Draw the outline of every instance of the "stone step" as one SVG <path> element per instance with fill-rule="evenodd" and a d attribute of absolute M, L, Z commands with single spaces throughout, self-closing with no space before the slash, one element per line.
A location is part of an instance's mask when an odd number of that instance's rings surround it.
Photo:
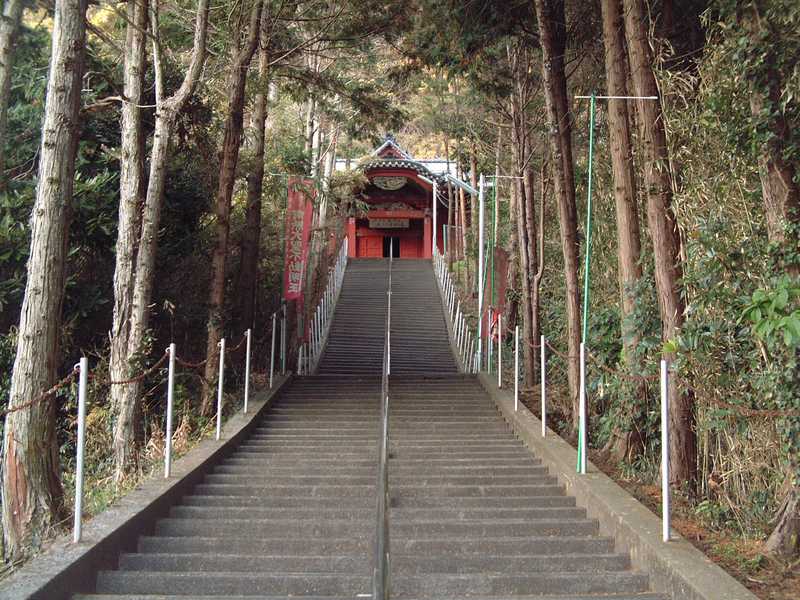
<path fill-rule="evenodd" d="M 275 555 L 340 556 L 356 554 L 368 557 L 374 540 L 374 536 L 320 537 L 281 537 L 276 535 L 257 538 L 251 537 L 238 538 L 201 536 L 188 537 L 182 536 L 141 536 L 138 541 L 138 553 L 160 553 L 169 554 L 202 553 L 265 555 Z"/>
<path fill-rule="evenodd" d="M 273 572 L 308 573 L 344 573 L 370 575 L 370 565 L 364 552 L 347 555 L 280 555 L 208 553 L 146 553 L 124 554 L 120 557 L 119 569 L 128 571 L 179 572 L 236 572 L 259 573 Z"/>
<path fill-rule="evenodd" d="M 208 536 L 212 537 L 259 536 L 338 537 L 345 537 L 359 535 L 373 535 L 375 528 L 374 520 L 365 513 L 362 520 L 345 520 L 323 519 L 315 520 L 293 519 L 255 519 L 251 518 L 237 519 L 230 518 L 207 520 L 198 520 L 167 518 L 161 519 L 156 523 L 155 534 L 172 537 L 179 536 Z"/>
<path fill-rule="evenodd" d="M 145 577 L 135 571 L 102 571 L 98 574 L 97 591 L 101 593 L 150 594 L 166 594 L 185 595 L 204 594 L 277 595 L 354 595 L 371 592 L 371 584 L 369 576 L 317 573 L 309 574 L 279 574 L 228 572 L 151 572 Z"/>
<path fill-rule="evenodd" d="M 192 507 L 196 506 L 219 507 L 247 507 L 287 509 L 299 506 L 310 509 L 335 509 L 342 505 L 343 499 L 337 496 L 317 497 L 304 496 L 300 497 L 291 496 L 251 495 L 224 495 L 220 494 L 210 495 L 195 494 L 186 496 L 182 499 L 183 506 Z M 351 508 L 375 510 L 376 504 L 374 494 L 361 497 L 348 497 L 345 504 Z"/>
<path fill-rule="evenodd" d="M 526 520 L 500 520 L 486 519 L 477 521 L 446 521 L 440 520 L 428 521 L 416 520 L 412 522 L 399 521 L 391 524 L 392 539 L 443 539 L 465 537 L 481 538 L 493 535 L 522 538 L 529 536 L 554 536 L 558 535 L 581 536 L 597 535 L 599 528 L 597 521 L 586 519 L 542 519 L 534 521 Z"/>
<path fill-rule="evenodd" d="M 424 575 L 400 577 L 392 580 L 393 597 L 401 599 L 422 597 L 439 599 L 481 595 L 509 596 L 529 594 L 534 591 L 540 594 L 604 594 L 624 592 L 645 592 L 649 581 L 646 576 L 640 573 L 610 571 L 612 572 L 581 572 L 577 573 L 563 572 L 527 573 L 512 575 L 470 574 L 442 575 Z"/>
<path fill-rule="evenodd" d="M 392 552 L 391 557 L 392 575 L 421 574 L 512 574 L 542 572 L 622 571 L 630 568 L 630 558 L 625 554 L 598 553 L 594 554 L 554 554 L 518 555 L 484 555 L 424 557 Z"/>

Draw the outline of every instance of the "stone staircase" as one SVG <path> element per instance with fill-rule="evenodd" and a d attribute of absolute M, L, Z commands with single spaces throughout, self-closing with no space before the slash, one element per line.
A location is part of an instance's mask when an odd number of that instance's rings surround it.
<path fill-rule="evenodd" d="M 120 556 L 118 570 L 99 572 L 95 594 L 75 596 L 82 600 L 118 600 L 184 598 L 234 598 L 242 596 L 269 599 L 303 598 L 352 599 L 371 592 L 372 550 L 375 528 L 376 447 L 379 430 L 380 378 L 314 377 L 298 379 L 279 397 L 253 433 L 228 459 L 216 466 L 182 503 L 173 507 L 169 516 L 157 522 L 153 533 L 139 537 L 137 552 Z"/>
<path fill-rule="evenodd" d="M 362 374 L 381 376 L 387 311 L 387 295 L 389 271 L 389 259 L 350 259 L 345 275 L 330 330 L 327 344 L 317 370 L 319 375 L 331 375 Z"/>
<path fill-rule="evenodd" d="M 530 598 L 641 600 L 666 600 L 666 596 L 648 593 L 648 576 L 630 570 L 629 556 L 614 552 L 614 540 L 598 535 L 598 522 L 586 518 L 586 510 L 576 507 L 575 501 L 509 429 L 473 375 L 441 377 L 394 376 L 390 383 L 390 491 L 393 505 L 390 512 L 392 587 L 394 598 L 443 600 L 458 599 L 524 600 Z"/>
<path fill-rule="evenodd" d="M 75 596 L 77 600 L 165 600 L 182 598 L 244 600 L 334 600 L 370 598 L 376 523 L 380 377 L 386 313 L 387 260 L 350 261 L 325 352 L 316 375 L 295 379 L 276 399 L 250 437 L 205 476 L 205 480 L 139 539 L 137 551 L 120 556 L 118 570 L 99 572 L 95 593 Z M 474 376 L 458 375 L 431 266 L 427 261 L 393 261 L 392 360 L 393 374 L 390 380 L 390 557 L 392 598 L 411 600 L 666 600 L 666 596 L 649 592 L 647 575 L 631 570 L 629 556 L 616 552 L 614 540 L 599 535 L 599 526 L 513 434 Z"/>

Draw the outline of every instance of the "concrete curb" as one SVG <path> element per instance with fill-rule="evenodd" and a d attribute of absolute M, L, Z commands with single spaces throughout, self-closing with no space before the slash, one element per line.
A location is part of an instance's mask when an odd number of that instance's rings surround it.
<path fill-rule="evenodd" d="M 89 521 L 83 528 L 83 541 L 73 544 L 71 534 L 59 538 L 44 552 L 33 559 L 1 584 L 0 598 L 20 600 L 68 600 L 73 593 L 90 592 L 94 589 L 97 570 L 116 568 L 118 556 L 122 552 L 135 550 L 139 536 L 153 531 L 156 521 L 168 514 L 170 508 L 192 489 L 203 477 L 211 466 L 226 458 L 257 424 L 273 399 L 292 378 L 291 374 L 285 377 L 277 376 L 274 388 L 259 394 L 251 400 L 247 416 L 240 412 L 230 418 L 225 425 L 222 440 L 203 440 L 185 456 L 174 462 L 170 479 L 164 479 L 162 475 L 149 478 L 106 510 Z"/>
<path fill-rule="evenodd" d="M 758 600 L 755 595 L 673 530 L 670 543 L 661 542 L 661 520 L 592 464 L 588 463 L 586 475 L 579 475 L 574 471 L 578 456 L 575 450 L 548 427 L 546 439 L 541 437 L 541 421 L 521 404 L 515 413 L 512 393 L 498 388 L 494 379 L 485 373 L 480 373 L 479 380 L 519 438 L 548 466 L 566 488 L 567 493 L 576 497 L 578 505 L 586 508 L 589 516 L 599 520 L 601 533 L 614 538 L 618 551 L 630 554 L 633 567 L 649 574 L 652 591 L 666 593 L 676 600 Z"/>

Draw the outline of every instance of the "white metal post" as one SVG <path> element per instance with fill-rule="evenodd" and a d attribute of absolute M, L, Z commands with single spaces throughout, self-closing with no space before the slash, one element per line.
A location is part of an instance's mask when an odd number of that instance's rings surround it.
<path fill-rule="evenodd" d="M 286 366 L 287 352 L 286 341 L 287 343 L 286 334 L 287 308 L 285 302 L 282 306 L 282 313 L 281 336 L 281 371 L 282 375 L 286 375 Z"/>
<path fill-rule="evenodd" d="M 661 412 L 661 460 L 662 466 L 661 470 L 662 496 L 662 539 L 666 542 L 670 540 L 670 523 L 671 519 L 670 496 L 671 495 L 669 481 L 670 475 L 669 452 L 669 383 L 668 362 L 662 359 L 660 363 Z"/>
<path fill-rule="evenodd" d="M 298 350 L 297 371 L 298 376 L 303 374 L 302 373 L 302 361 L 303 351 L 303 347 L 302 344 Z"/>
<path fill-rule="evenodd" d="M 546 437 L 546 368 L 545 339 L 544 335 L 540 335 L 540 377 L 541 405 L 542 437 Z"/>
<path fill-rule="evenodd" d="M 387 374 L 391 374 L 391 305 L 392 293 L 391 289 L 387 292 L 388 298 L 387 328 Z M 391 284 L 391 276 L 390 278 L 390 286 Z"/>
<path fill-rule="evenodd" d="M 514 401 L 515 411 L 518 411 L 519 397 L 519 327 L 518 324 L 515 328 L 515 345 L 514 358 L 515 362 L 514 373 Z"/>
<path fill-rule="evenodd" d="M 174 398 L 174 372 L 176 349 L 175 343 L 171 343 L 168 349 L 169 356 L 168 369 L 167 398 L 167 408 L 166 423 L 164 477 L 169 479 L 171 472 L 171 462 L 173 426 Z"/>
<path fill-rule="evenodd" d="M 587 409 L 586 384 L 585 343 L 580 343 L 580 386 L 579 409 L 579 432 L 580 440 L 579 440 L 581 451 L 579 456 L 580 460 L 579 470 L 581 474 L 586 474 L 587 452 Z"/>
<path fill-rule="evenodd" d="M 498 366 L 498 388 L 502 390 L 502 359 L 503 347 L 502 312 L 498 313 L 498 354 L 497 352 L 498 360 L 497 359 Z"/>
<path fill-rule="evenodd" d="M 244 394 L 243 412 L 247 413 L 248 408 L 249 396 L 250 372 L 251 366 L 251 330 L 249 327 L 246 332 L 246 352 L 245 371 Z"/>
<path fill-rule="evenodd" d="M 469 351 L 469 358 L 471 362 L 470 373 L 475 373 L 475 340 L 471 339 Z"/>
<path fill-rule="evenodd" d="M 222 338 L 219 343 L 220 351 L 219 364 L 218 387 L 217 409 L 216 422 L 216 440 L 220 440 L 221 436 L 221 426 L 223 401 L 224 381 L 224 366 L 225 344 L 225 338 Z"/>
<path fill-rule="evenodd" d="M 272 324 L 271 347 L 270 370 L 270 377 L 269 384 L 270 390 L 273 386 L 274 367 L 275 359 L 275 352 L 276 332 L 277 316 L 277 312 L 273 313 Z"/>
<path fill-rule="evenodd" d="M 491 373 L 492 364 L 493 346 L 492 324 L 493 314 L 491 306 L 488 311 L 487 332 L 488 347 L 487 352 L 487 372 Z"/>
<path fill-rule="evenodd" d="M 433 184 L 433 216 L 432 239 L 432 251 L 435 256 L 438 252 L 437 241 L 437 222 L 438 188 L 437 183 L 434 179 Z"/>
<path fill-rule="evenodd" d="M 79 362 L 78 409 L 75 486 L 75 503 L 73 537 L 74 544 L 80 542 L 82 533 L 82 514 L 85 435 L 86 392 L 88 377 L 88 358 L 82 357 Z"/>
<path fill-rule="evenodd" d="M 479 245 L 478 268 L 478 314 L 477 337 L 478 371 L 480 370 L 482 357 L 483 317 L 484 285 L 484 220 L 485 196 L 484 191 L 485 179 L 483 174 L 481 174 L 479 184 Z"/>

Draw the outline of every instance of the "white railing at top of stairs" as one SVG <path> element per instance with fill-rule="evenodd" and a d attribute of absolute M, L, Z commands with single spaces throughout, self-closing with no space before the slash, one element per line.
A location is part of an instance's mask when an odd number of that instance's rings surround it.
<path fill-rule="evenodd" d="M 298 351 L 298 364 L 297 371 L 299 375 L 306 375 L 313 373 L 316 369 L 326 344 L 336 305 L 341 289 L 347 264 L 348 254 L 348 238 L 345 237 L 340 247 L 336 262 L 330 270 L 327 284 L 310 321 L 309 334 L 309 340 L 301 345 Z"/>
<path fill-rule="evenodd" d="M 446 317 L 457 349 L 460 366 L 465 373 L 477 373 L 479 369 L 479 358 L 475 343 L 476 337 L 469 325 L 465 315 L 461 310 L 461 304 L 458 297 L 456 284 L 449 270 L 444 256 L 434 249 L 433 258 L 434 270 L 445 310 Z"/>

